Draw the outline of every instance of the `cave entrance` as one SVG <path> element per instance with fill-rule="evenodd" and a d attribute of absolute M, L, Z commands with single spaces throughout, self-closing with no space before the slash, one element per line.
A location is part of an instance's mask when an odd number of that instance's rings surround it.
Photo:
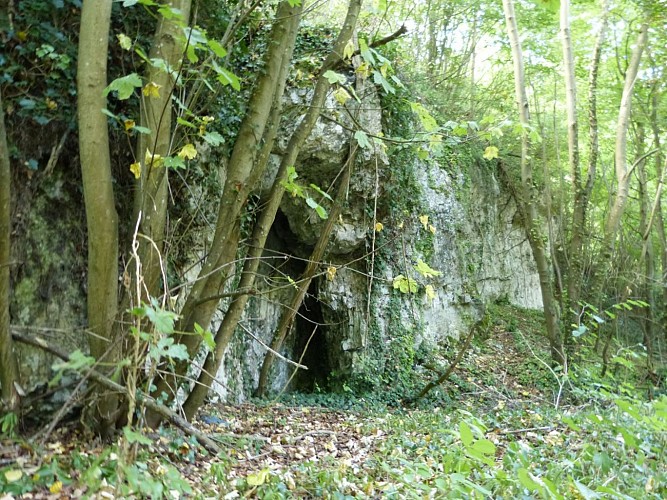
<path fill-rule="evenodd" d="M 317 299 L 318 287 L 318 280 L 314 279 L 311 283 L 307 294 L 298 312 L 295 323 L 295 333 L 294 356 L 295 360 L 299 359 L 306 348 L 301 364 L 307 366 L 309 370 L 300 370 L 295 378 L 294 388 L 298 391 L 307 392 L 314 392 L 317 388 L 326 389 L 331 371 L 331 364 L 325 329 L 323 325 L 322 303 Z"/>

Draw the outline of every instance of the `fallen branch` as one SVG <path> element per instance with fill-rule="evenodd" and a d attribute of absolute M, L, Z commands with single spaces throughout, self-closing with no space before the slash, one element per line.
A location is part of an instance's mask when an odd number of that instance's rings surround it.
<path fill-rule="evenodd" d="M 219 454 L 222 450 L 214 441 L 205 434 L 194 427 L 182 417 L 165 406 L 158 403 L 151 397 L 141 393 L 137 392 L 135 396 L 137 400 L 150 410 L 158 414 L 188 435 L 195 437 L 210 453 Z M 30 337 L 14 332 L 12 334 L 13 339 L 19 342 L 36 347 L 49 353 L 65 361 L 70 361 L 70 356 L 57 348 L 49 344 L 44 340 L 38 337 Z M 99 384 L 109 389 L 129 397 L 129 391 L 123 386 L 113 381 L 96 370 L 92 369 L 86 373 L 90 378 Z"/>
<path fill-rule="evenodd" d="M 408 406 L 412 405 L 427 394 L 434 388 L 439 386 L 445 382 L 459 363 L 471 344 L 475 332 L 483 320 L 480 320 L 471 326 L 463 345 L 459 351 L 456 357 L 445 372 L 436 380 L 431 382 L 424 387 L 416 397 L 406 399 L 402 402 L 404 406 Z"/>

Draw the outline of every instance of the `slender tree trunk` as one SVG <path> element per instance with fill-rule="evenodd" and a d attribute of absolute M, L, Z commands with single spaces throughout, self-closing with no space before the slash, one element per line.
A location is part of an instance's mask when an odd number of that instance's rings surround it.
<path fill-rule="evenodd" d="M 602 50 L 606 39 L 609 23 L 609 0 L 602 0 L 602 13 L 600 29 L 597 36 L 589 72 L 588 85 L 588 124 L 589 130 L 588 141 L 589 147 L 587 180 L 582 193 L 582 199 L 580 204 L 575 203 L 575 211 L 580 207 L 581 213 L 573 215 L 573 224 L 576 228 L 582 227 L 581 233 L 576 233 L 574 228 L 570 248 L 570 253 L 583 252 L 583 239 L 586 227 L 587 208 L 596 178 L 599 153 L 598 120 L 597 115 L 597 91 L 599 71 Z M 575 293 L 581 293 L 581 287 L 572 287 Z M 571 273 L 570 278 L 574 279 L 578 276 Z M 578 274 L 579 279 L 583 279 L 583 274 Z M 577 302 L 581 296 L 576 296 Z M 577 239 L 579 234 L 581 240 Z M 578 222 L 574 221 L 575 216 Z M 571 299 L 572 303 L 576 302 Z"/>
<path fill-rule="evenodd" d="M 552 360 L 561 365 L 565 363 L 565 355 L 559 330 L 559 320 L 557 306 L 553 291 L 549 265 L 545 249 L 545 240 L 540 229 L 537 213 L 537 195 L 532 176 L 532 166 L 530 158 L 530 143 L 528 129 L 530 118 L 525 82 L 523 58 L 514 9 L 513 0 L 503 0 L 503 4 L 508 34 L 512 51 L 514 71 L 516 102 L 518 107 L 519 119 L 522 127 L 521 148 L 521 193 L 517 201 L 522 214 L 526 234 L 531 247 L 538 273 L 543 303 L 547 334 L 550 346 Z"/>
<path fill-rule="evenodd" d="M 653 354 L 654 316 L 656 304 L 654 290 L 654 285 L 656 281 L 653 245 L 651 243 L 651 230 L 652 220 L 648 192 L 648 187 L 645 160 L 641 160 L 637 167 L 639 186 L 638 192 L 640 208 L 639 230 L 642 235 L 642 251 L 639 261 L 639 265 L 644 267 L 643 283 L 641 287 L 644 298 L 649 306 L 642 316 L 641 321 L 644 338 L 644 345 L 647 351 L 647 368 L 649 373 L 653 373 Z M 644 156 L 644 147 L 645 135 L 643 123 L 637 123 L 637 156 Z M 659 191 L 656 196 L 661 196 Z"/>
<path fill-rule="evenodd" d="M 0 384 L 2 391 L 2 397 L 0 409 L 14 413 L 19 407 L 20 400 L 18 391 L 19 375 L 10 329 L 9 301 L 10 297 L 10 262 L 11 254 L 10 249 L 11 221 L 11 176 L 10 161 L 1 92 L 0 95 Z"/>
<path fill-rule="evenodd" d="M 112 333 L 117 310 L 118 268 L 118 222 L 116 213 L 110 164 L 107 118 L 100 110 L 107 108 L 104 93 L 107 81 L 108 38 L 112 0 L 84 0 L 81 15 L 77 85 L 78 101 L 79 145 L 88 235 L 88 265 L 87 298 L 88 325 L 91 332 L 89 342 L 91 355 L 99 361 L 115 362 L 115 348 Z M 98 430 L 104 434 L 108 432 L 117 412 L 118 398 L 114 395 L 98 395 L 95 413 Z"/>
<path fill-rule="evenodd" d="M 327 79 L 323 76 L 326 71 L 333 68 L 341 61 L 345 46 L 353 34 L 362 0 L 351 0 L 345 22 L 331 52 L 321 67 L 315 89 L 308 109 L 291 137 L 281 163 L 264 209 L 254 229 L 239 288 L 244 291 L 252 287 L 269 230 L 273 223 L 285 190 L 283 183 L 287 178 L 288 167 L 294 165 L 302 146 L 309 135 L 318 118 L 326 98 L 326 94 L 330 86 Z M 241 295 L 233 301 L 216 335 L 216 342 L 220 341 L 225 349 L 236 327 L 247 302 L 248 295 Z M 207 358 L 201 380 L 203 388 L 208 388 L 211 380 L 213 362 Z M 192 396 L 193 402 L 186 402 L 186 412 L 192 413 L 202 394 Z M 216 347 L 216 355 L 220 348 Z"/>
<path fill-rule="evenodd" d="M 655 166 L 656 178 L 661 180 L 658 186 L 655 203 L 655 221 L 656 229 L 659 245 L 662 280 L 663 283 L 667 282 L 667 239 L 665 227 L 665 222 L 662 210 L 661 192 L 664 188 L 664 177 L 667 166 L 665 160 L 666 156 L 662 153 L 658 115 L 659 101 L 658 94 L 654 92 L 651 103 L 651 125 L 653 136 L 654 146 L 657 150 L 655 161 Z M 663 331 L 667 334 L 667 286 L 663 286 L 662 301 L 662 313 L 661 318 Z"/>
<path fill-rule="evenodd" d="M 163 248 L 167 220 L 168 180 L 167 169 L 153 161 L 158 155 L 163 158 L 171 155 L 173 138 L 172 121 L 173 115 L 172 96 L 177 83 L 175 76 L 180 74 L 185 48 L 182 43 L 183 29 L 188 23 L 191 4 L 191 0 L 169 0 L 165 5 L 181 12 L 181 18 L 167 18 L 160 16 L 150 54 L 150 59 L 161 59 L 170 70 L 169 74 L 164 69 L 150 66 L 146 75 L 147 85 L 157 85 L 158 97 L 142 95 L 141 106 L 141 124 L 151 130 L 150 134 L 140 134 L 137 144 L 137 160 L 142 164 L 141 175 L 137 183 L 135 198 L 135 219 L 141 218 L 140 231 L 143 237 L 139 238 L 139 255 L 142 266 L 142 276 L 146 292 L 149 296 L 154 297 L 161 295 L 160 279 L 162 274 L 160 261 Z M 142 297 L 146 302 L 149 297 Z"/>
<path fill-rule="evenodd" d="M 227 175 L 221 199 L 213 242 L 197 279 L 182 309 L 178 330 L 184 332 L 193 332 L 196 323 L 204 329 L 208 327 L 219 302 L 219 296 L 236 255 L 239 241 L 238 221 L 249 193 L 263 173 L 276 135 L 279 118 L 275 108 L 280 107 L 288 72 L 285 67 L 292 58 L 284 56 L 292 50 L 302 6 L 291 7 L 288 1 L 283 1 L 278 7 L 262 74 L 252 94 L 246 114 L 240 128 L 228 165 Z M 157 394 L 165 393 L 172 399 L 180 382 L 174 377 L 163 377 L 157 381 Z M 201 342 L 201 337 L 189 334 L 180 336 L 179 342 L 186 346 L 191 359 L 195 356 Z M 183 376 L 188 367 L 188 363 L 180 363 L 176 366 L 175 377 Z M 148 418 L 149 425 L 155 426 L 159 421 L 158 414 Z M 200 398 L 197 394 L 189 407 L 199 407 L 193 401 Z M 228 342 L 220 341 L 222 351 Z"/>
<path fill-rule="evenodd" d="M 344 174 L 341 178 L 334 206 L 321 232 L 304 271 L 298 281 L 298 288 L 294 293 L 289 305 L 284 309 L 270 346 L 273 351 L 279 352 L 293 324 L 295 318 L 308 290 L 313 278 L 320 267 L 321 260 L 327 248 L 333 228 L 337 222 L 343 206 L 356 156 L 356 147 L 348 159 L 345 168 Z M 267 351 L 263 362 L 255 395 L 263 398 L 267 394 L 269 387 L 269 376 L 275 356 L 271 351 Z"/>
<path fill-rule="evenodd" d="M 612 207 L 607 217 L 604 230 L 603 253 L 605 261 L 609 261 L 613 253 L 613 249 L 629 193 L 630 173 L 627 167 L 627 132 L 631 113 L 634 85 L 639 71 L 640 61 L 648 39 L 648 22 L 643 22 L 635 46 L 632 52 L 630 63 L 626 71 L 616 131 L 615 158 L 615 166 L 617 186 L 617 190 Z"/>
<path fill-rule="evenodd" d="M 262 203 L 265 207 L 253 230 L 237 290 L 241 293 L 232 300 L 215 335 L 216 348 L 208 353 L 197 382 L 183 406 L 186 417 L 190 421 L 204 401 L 225 354 L 227 348 L 244 310 L 249 298 L 249 293 L 245 293 L 253 288 L 257 271 L 268 233 L 275 217 L 270 218 L 266 216 L 271 210 L 269 201 L 268 204 Z M 283 18 L 281 22 L 290 21 L 285 34 L 285 42 L 277 45 L 283 47 L 282 64 L 266 135 L 267 137 L 257 163 L 262 168 L 256 168 L 249 182 L 255 184 L 268 161 L 277 133 L 280 122 L 282 107 L 282 97 L 288 74 L 300 21 L 301 8 L 293 8 L 291 14 Z M 280 175 L 278 173 L 273 189 L 278 185 L 282 187 Z"/>
<path fill-rule="evenodd" d="M 585 227 L 586 197 L 581 173 L 578 136 L 577 101 L 574 59 L 573 55 L 570 28 L 570 0 L 560 0 L 560 18 L 561 36 L 563 55 L 566 98 L 569 161 L 574 197 L 571 234 L 569 249 L 569 263 L 567 280 L 568 302 L 569 307 L 576 316 L 580 308 L 578 304 L 582 279 L 583 257 L 582 250 Z M 571 339 L 568 335 L 565 339 Z"/>

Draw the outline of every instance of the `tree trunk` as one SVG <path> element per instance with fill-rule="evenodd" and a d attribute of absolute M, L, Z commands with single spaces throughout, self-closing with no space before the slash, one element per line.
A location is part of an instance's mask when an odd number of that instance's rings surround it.
<path fill-rule="evenodd" d="M 633 90 L 638 73 L 641 57 L 647 44 L 648 36 L 648 22 L 643 22 L 635 46 L 632 52 L 630 63 L 626 71 L 624 85 L 619 112 L 616 131 L 615 156 L 615 166 L 617 186 L 617 190 L 612 207 L 606 219 L 603 243 L 603 255 L 605 262 L 609 261 L 613 253 L 613 249 L 627 200 L 629 191 L 630 176 L 627 166 L 627 132 L 631 114 Z"/>
<path fill-rule="evenodd" d="M 239 241 L 238 221 L 249 193 L 265 169 L 276 135 L 279 117 L 274 107 L 280 108 L 288 72 L 286 67 L 289 63 L 302 6 L 291 7 L 288 1 L 283 1 L 278 7 L 262 74 L 252 94 L 246 115 L 241 125 L 228 165 L 227 175 L 221 199 L 213 242 L 209 253 L 183 307 L 177 331 L 192 332 L 196 323 L 204 329 L 208 327 L 219 302 L 219 296 L 236 255 Z M 184 375 L 189 363 L 180 363 L 176 366 L 175 377 L 163 377 L 157 381 L 157 394 L 166 393 L 171 399 L 174 395 L 179 382 L 174 378 Z M 195 356 L 201 342 L 200 336 L 186 334 L 179 337 L 179 342 L 186 346 L 191 360 Z M 156 426 L 160 419 L 156 414 L 155 419 L 149 418 L 149 425 Z M 221 341 L 221 348 L 227 345 L 228 341 Z M 199 406 L 193 402 L 191 406 Z"/>
<path fill-rule="evenodd" d="M 317 242 L 308 260 L 306 268 L 297 282 L 298 286 L 292 297 L 289 305 L 284 309 L 271 343 L 271 351 L 267 351 L 263 362 L 255 395 L 261 397 L 266 396 L 269 386 L 269 377 L 274 357 L 273 351 L 279 352 L 291 328 L 312 280 L 320 266 L 321 260 L 328 245 L 333 228 L 340 215 L 347 191 L 349 182 L 356 158 L 356 147 L 354 147 L 346 163 L 344 174 L 341 178 L 334 206 L 320 234 Z"/>
<path fill-rule="evenodd" d="M 184 404 L 183 409 L 187 419 L 191 419 L 203 403 L 222 361 L 227 348 L 245 308 L 250 294 L 246 292 L 252 290 L 267 237 L 275 216 L 271 208 L 271 202 L 261 203 L 265 207 L 254 227 L 237 290 L 239 294 L 231 302 L 215 336 L 216 349 L 208 353 L 197 382 Z M 288 15 L 281 17 L 282 21 L 290 20 L 284 43 L 276 43 L 276 47 L 283 47 L 282 64 L 270 119 L 267 128 L 267 137 L 257 162 L 259 167 L 251 177 L 250 183 L 254 185 L 267 164 L 277 133 L 280 122 L 282 106 L 282 97 L 288 74 L 300 21 L 301 9 L 297 7 Z M 278 172 L 272 190 L 282 189 L 283 176 Z"/>
<path fill-rule="evenodd" d="M 582 279 L 583 258 L 582 249 L 585 228 L 586 198 L 581 172 L 578 139 L 577 103 L 574 59 L 573 55 L 570 28 L 570 0 L 560 0 L 560 17 L 561 37 L 563 54 L 566 100 L 569 162 L 574 198 L 571 233 L 568 258 L 569 262 L 567 281 L 568 301 L 568 306 L 577 317 L 580 308 L 578 304 Z M 568 344 L 571 337 L 567 335 L 565 344 Z"/>
<path fill-rule="evenodd" d="M 361 0 L 351 0 L 345 22 L 331 52 L 321 67 L 315 89 L 308 109 L 291 137 L 280 165 L 267 202 L 253 232 L 249 253 L 246 259 L 240 285 L 240 290 L 246 290 L 252 286 L 269 230 L 273 223 L 285 190 L 283 183 L 287 178 L 287 168 L 294 165 L 301 148 L 311 131 L 318 118 L 330 86 L 327 79 L 323 76 L 326 71 L 335 67 L 342 59 L 344 48 L 353 32 L 361 5 Z M 227 346 L 249 297 L 242 294 L 233 301 L 216 335 L 216 342 L 221 342 L 223 349 Z M 203 388 L 208 388 L 214 374 L 211 369 L 212 361 L 207 358 L 200 382 Z M 192 402 L 186 403 L 188 413 L 193 412 L 197 402 L 202 396 L 200 394 L 192 397 Z M 216 351 L 221 351 L 220 347 L 216 347 Z"/>
<path fill-rule="evenodd" d="M 20 401 L 18 390 L 19 376 L 17 361 L 14 353 L 10 327 L 9 301 L 10 295 L 10 262 L 11 254 L 10 250 L 11 220 L 11 176 L 10 161 L 1 92 L 0 95 L 0 384 L 2 391 L 2 398 L 0 408 L 4 411 L 13 412 L 17 411 Z"/>
<path fill-rule="evenodd" d="M 90 353 L 97 361 L 114 362 L 116 347 L 112 334 L 117 307 L 118 267 L 118 221 L 115 207 L 110 163 L 107 118 L 100 110 L 107 108 L 104 93 L 107 81 L 108 38 L 112 0 L 84 0 L 81 15 L 77 85 L 78 103 L 79 144 L 88 237 L 88 260 L 87 305 Z M 118 399 L 115 394 L 98 395 L 96 407 L 92 416 L 97 422 L 97 428 L 103 435 L 108 432 L 117 411 Z"/>
<path fill-rule="evenodd" d="M 552 360 L 561 365 L 565 363 L 565 355 L 559 330 L 559 320 L 556 302 L 553 292 L 549 265 L 544 247 L 545 239 L 541 233 L 537 212 L 537 195 L 532 176 L 532 166 L 530 158 L 530 142 L 528 130 L 530 123 L 528 100 L 526 92 L 523 59 L 514 10 L 513 0 L 503 0 L 503 5 L 508 35 L 512 51 L 514 72 L 516 102 L 518 107 L 519 119 L 522 127 L 521 148 L 521 188 L 517 203 L 522 214 L 524 226 L 538 272 L 543 303 L 547 334 Z"/>
<path fill-rule="evenodd" d="M 137 143 L 137 160 L 143 165 L 135 194 L 135 220 L 141 218 L 139 245 L 138 255 L 141 261 L 144 289 L 149 297 L 135 298 L 144 300 L 161 295 L 160 283 L 161 273 L 161 254 L 163 249 L 167 218 L 168 184 L 168 170 L 162 166 L 156 166 L 153 161 L 157 154 L 164 159 L 172 153 L 173 132 L 172 127 L 172 96 L 177 83 L 174 75 L 180 75 L 185 48 L 181 42 L 184 26 L 188 26 L 191 0 L 170 0 L 164 5 L 180 11 L 181 18 L 167 18 L 160 16 L 150 54 L 150 59 L 161 59 L 171 71 L 170 74 L 161 68 L 149 66 L 145 83 L 158 85 L 158 97 L 148 96 L 141 94 L 141 125 L 151 130 L 150 134 L 140 134 Z"/>

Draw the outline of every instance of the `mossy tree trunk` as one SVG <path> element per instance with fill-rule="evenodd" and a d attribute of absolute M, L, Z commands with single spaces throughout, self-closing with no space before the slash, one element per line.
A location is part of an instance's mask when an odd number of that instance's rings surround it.
<path fill-rule="evenodd" d="M 168 189 L 168 170 L 154 160 L 159 157 L 164 158 L 172 153 L 174 137 L 172 124 L 173 116 L 172 96 L 178 84 L 177 78 L 182 77 L 181 72 L 182 60 L 185 48 L 183 41 L 183 28 L 188 25 L 191 0 L 171 0 L 164 5 L 181 13 L 177 16 L 171 17 L 160 16 L 153 43 L 151 47 L 150 60 L 162 61 L 164 65 L 151 65 L 147 71 L 145 84 L 157 88 L 157 96 L 141 94 L 141 124 L 150 130 L 150 134 L 140 134 L 137 144 L 137 159 L 142 165 L 140 177 L 135 194 L 135 219 L 140 218 L 139 256 L 141 264 L 144 289 L 148 296 L 155 297 L 162 295 L 160 283 L 161 271 L 161 261 L 167 221 Z M 168 73 L 163 67 L 170 68 Z M 150 297 L 141 297 L 145 301 Z"/>
<path fill-rule="evenodd" d="M 177 329 L 182 332 L 192 332 L 197 325 L 207 329 L 220 299 L 220 294 L 235 260 L 239 242 L 239 219 L 249 194 L 264 171 L 276 136 L 279 117 L 275 107 L 280 108 L 288 72 L 286 66 L 290 63 L 292 50 L 302 6 L 291 6 L 289 1 L 282 1 L 278 7 L 262 72 L 248 104 L 248 110 L 242 122 L 229 160 L 212 243 L 203 265 L 181 311 L 181 318 Z M 180 378 L 188 369 L 189 363 L 178 363 L 173 375 L 162 376 L 157 383 L 157 394 L 166 393 L 171 399 L 175 394 Z M 191 360 L 196 354 L 201 342 L 200 336 L 184 334 L 177 340 L 187 348 Z M 159 415 L 149 415 L 148 423 L 154 426 L 159 422 Z M 189 406 L 193 415 L 199 405 L 192 402 Z M 225 346 L 228 341 L 221 341 L 221 346 Z"/>
<path fill-rule="evenodd" d="M 541 231 L 537 211 L 537 194 L 532 174 L 532 163 L 530 157 L 530 141 L 529 134 L 530 118 L 528 101 L 526 90 L 523 58 L 514 9 L 513 0 L 503 0 L 503 5 L 508 35 L 512 51 L 515 87 L 515 94 L 522 131 L 521 138 L 521 187 L 517 201 L 523 220 L 524 227 L 538 272 L 548 340 L 549 341 L 552 360 L 556 363 L 563 365 L 565 360 L 559 326 L 559 316 L 556 300 L 553 292 L 550 268 L 545 249 L 545 238 Z"/>
<path fill-rule="evenodd" d="M 112 337 L 113 326 L 117 311 L 118 289 L 118 219 L 115 207 L 111 172 L 107 118 L 102 112 L 107 106 L 104 90 L 107 84 L 108 38 L 112 0 L 84 0 L 81 15 L 77 85 L 78 101 L 79 145 L 87 227 L 88 253 L 87 307 L 90 353 L 99 362 L 115 362 L 117 347 Z M 107 434 L 116 418 L 118 409 L 118 396 L 111 394 L 92 394 L 97 398 L 92 417 L 96 420 L 98 430 L 103 434 Z"/>
<path fill-rule="evenodd" d="M 20 402 L 18 390 L 19 376 L 17 361 L 13 349 L 13 344 L 10 329 L 9 301 L 10 295 L 10 265 L 11 203 L 11 194 L 10 190 L 11 180 L 10 160 L 7 141 L 2 100 L 2 96 L 0 93 L 0 386 L 2 390 L 2 398 L 0 409 L 13 412 L 17 410 Z"/>
<path fill-rule="evenodd" d="M 227 348 L 244 310 L 249 298 L 249 293 L 245 293 L 253 288 L 258 268 L 269 231 L 275 217 L 275 211 L 270 197 L 258 221 L 253 229 L 237 289 L 238 295 L 232 300 L 215 335 L 216 348 L 208 353 L 198 380 L 184 404 L 183 409 L 187 419 L 191 419 L 203 402 L 210 389 L 211 384 L 219 368 Z M 282 37 L 282 42 L 273 44 L 272 48 L 275 53 L 267 54 L 267 58 L 282 58 L 276 90 L 273 96 L 272 108 L 265 134 L 266 138 L 250 181 L 253 186 L 259 178 L 259 174 L 265 169 L 276 137 L 281 116 L 282 100 L 301 17 L 302 5 L 289 8 L 287 2 L 283 6 L 285 12 L 278 11 L 279 18 L 276 27 L 276 41 Z M 282 189 L 282 174 L 278 172 L 272 191 L 278 189 Z"/>

